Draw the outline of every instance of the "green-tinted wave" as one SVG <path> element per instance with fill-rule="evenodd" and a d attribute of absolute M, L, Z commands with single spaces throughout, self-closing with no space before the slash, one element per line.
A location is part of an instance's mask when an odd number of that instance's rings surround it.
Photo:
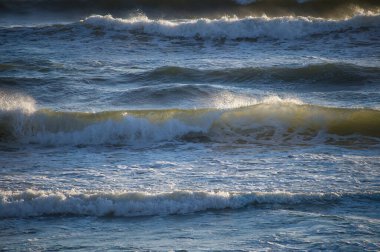
<path fill-rule="evenodd" d="M 179 109 L 108 111 L 96 113 L 72 112 L 58 112 L 50 110 L 39 110 L 33 113 L 24 113 L 20 111 L 3 111 L 0 117 L 0 129 L 2 141 L 13 141 L 27 143 L 38 143 L 55 145 L 66 144 L 95 144 L 114 143 L 129 144 L 139 142 L 178 140 L 191 141 L 204 141 L 250 143 L 273 142 L 296 143 L 333 142 L 337 139 L 350 138 L 349 145 L 368 138 L 378 142 L 380 137 L 380 111 L 369 109 L 332 108 L 284 101 L 265 101 L 255 105 L 230 109 L 215 109 L 217 108 L 183 110 Z"/>

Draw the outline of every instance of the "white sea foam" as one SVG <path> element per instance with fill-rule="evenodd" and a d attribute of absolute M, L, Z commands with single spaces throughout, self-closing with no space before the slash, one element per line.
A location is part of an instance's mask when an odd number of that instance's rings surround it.
<path fill-rule="evenodd" d="M 338 32 L 347 29 L 356 29 L 362 27 L 376 26 L 380 21 L 380 15 L 368 13 L 344 20 L 332 20 L 319 18 L 303 17 L 284 17 L 270 18 L 265 16 L 261 17 L 248 17 L 244 18 L 232 17 L 225 17 L 218 19 L 210 19 L 206 18 L 183 20 L 165 20 L 161 19 L 157 20 L 150 19 L 144 15 L 140 15 L 126 19 L 119 18 L 115 18 L 110 15 L 103 16 L 99 15 L 95 15 L 88 17 L 82 21 L 85 25 L 100 28 L 110 32 L 139 32 L 152 35 L 158 35 L 170 37 L 183 37 L 187 38 L 191 37 L 206 38 L 225 38 L 229 39 L 265 37 L 279 39 L 295 39 L 317 34 L 327 34 L 333 32 Z"/>
<path fill-rule="evenodd" d="M 261 98 L 256 98 L 249 95 L 245 95 L 243 94 L 226 91 L 222 91 L 215 94 L 207 98 L 207 107 L 215 108 L 220 109 L 229 109 L 242 108 L 251 106 L 259 104 L 266 104 L 271 105 L 285 104 L 283 105 L 289 104 L 300 105 L 304 104 L 300 99 L 291 97 L 281 97 L 277 95 L 273 95 L 265 96 Z"/>
<path fill-rule="evenodd" d="M 304 205 L 336 203 L 347 198 L 352 199 L 356 198 L 360 199 L 379 200 L 380 193 L 361 193 L 357 194 L 347 193 L 300 193 L 278 192 L 258 192 L 242 193 L 218 192 L 179 191 L 164 193 L 130 192 L 107 192 L 43 191 L 28 190 L 20 192 L 0 191 L 0 218 L 15 217 L 27 217 L 49 215 L 77 215 L 100 216 L 140 216 L 194 213 L 199 211 L 225 209 L 236 209 L 252 205 L 274 204 L 279 205 Z"/>
<path fill-rule="evenodd" d="M 4 112 L 7 111 L 17 111 L 30 114 L 36 111 L 36 103 L 34 99 L 32 97 L 18 93 L 14 93 L 6 92 L 0 90 L 0 111 Z"/>
<path fill-rule="evenodd" d="M 260 101 L 257 99 L 253 97 L 246 95 L 225 91 L 221 91 L 216 93 L 210 97 L 207 97 L 207 101 L 206 102 L 209 107 L 220 109 L 231 109 L 250 106 L 258 104 Z"/>

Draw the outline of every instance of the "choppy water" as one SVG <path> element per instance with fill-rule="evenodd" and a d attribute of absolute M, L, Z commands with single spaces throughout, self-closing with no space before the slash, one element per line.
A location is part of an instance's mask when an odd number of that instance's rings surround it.
<path fill-rule="evenodd" d="M 0 5 L 0 174 L 0 250 L 162 250 L 336 250 L 375 251 L 380 249 L 380 84 L 380 4 L 374 1 L 230 1 L 148 1 L 55 1 L 15 1 L 1 0 Z"/>

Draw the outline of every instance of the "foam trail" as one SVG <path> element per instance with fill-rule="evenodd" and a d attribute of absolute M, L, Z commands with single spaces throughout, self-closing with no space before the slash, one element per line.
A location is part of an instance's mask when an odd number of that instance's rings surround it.
<path fill-rule="evenodd" d="M 322 205 L 327 206 L 333 203 L 338 203 L 345 200 L 380 200 L 380 193 L 376 192 L 348 193 L 301 193 L 279 192 L 258 192 L 242 193 L 220 192 L 179 191 L 164 193 L 124 192 L 92 192 L 60 191 L 56 192 L 50 191 L 42 191 L 29 190 L 20 192 L 0 191 L 0 218 L 44 216 L 49 215 L 70 215 L 103 216 L 145 216 L 154 215 L 185 214 L 208 210 L 231 209 L 237 209 L 245 207 L 249 205 L 268 205 L 299 206 Z"/>

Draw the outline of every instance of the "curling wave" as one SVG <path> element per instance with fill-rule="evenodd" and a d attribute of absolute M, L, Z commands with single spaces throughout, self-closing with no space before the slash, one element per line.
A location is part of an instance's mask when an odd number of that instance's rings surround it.
<path fill-rule="evenodd" d="M 217 19 L 202 18 L 200 19 L 175 20 L 151 19 L 144 15 L 138 15 L 127 19 L 115 18 L 110 15 L 103 16 L 99 15 L 92 15 L 83 20 L 82 23 L 89 28 L 94 29 L 98 32 L 110 32 L 113 34 L 123 32 L 138 33 L 159 36 L 182 38 L 215 39 L 255 39 L 260 38 L 283 39 L 293 39 L 306 37 L 310 36 L 336 34 L 347 32 L 355 33 L 378 27 L 380 20 L 380 15 L 361 15 L 345 20 L 329 20 L 306 17 L 280 17 L 276 18 L 262 17 L 247 17 L 243 18 L 233 17 L 224 17 Z"/>
<path fill-rule="evenodd" d="M 253 100 L 246 104 L 238 104 L 229 108 L 190 109 L 142 110 L 108 111 L 95 113 L 73 112 L 59 112 L 45 109 L 33 111 L 26 111 L 22 108 L 3 109 L 0 114 L 0 141 L 15 141 L 23 143 L 34 143 L 52 145 L 122 144 L 129 144 L 172 140 L 230 142 L 241 143 L 307 143 L 312 144 L 316 142 L 330 143 L 333 137 L 343 138 L 350 137 L 349 144 L 354 144 L 369 138 L 378 143 L 380 136 L 380 111 L 368 109 L 357 109 L 331 108 L 304 104 L 300 101 L 293 99 L 282 99 L 276 96 L 272 96 L 259 101 Z"/>
<path fill-rule="evenodd" d="M 259 207 L 265 205 L 276 205 L 276 207 L 321 205 L 326 206 L 348 200 L 355 200 L 380 201 L 380 193 L 376 192 L 348 193 L 300 193 L 278 192 L 252 192 L 248 193 L 214 192 L 180 191 L 165 193 L 123 192 L 97 192 L 53 191 L 42 191 L 28 190 L 19 192 L 0 191 L 0 218 L 45 216 L 54 215 L 95 216 L 144 216 L 178 214 L 185 214 L 209 210 L 236 209 L 243 208 L 251 205 Z"/>
<path fill-rule="evenodd" d="M 260 39 L 279 40 L 293 40 L 303 38 L 315 39 L 329 36 L 333 39 L 347 39 L 348 34 L 353 38 L 361 39 L 365 38 L 369 41 L 376 41 L 379 34 L 380 12 L 375 14 L 371 13 L 357 15 L 350 18 L 341 20 L 331 19 L 325 19 L 309 17 L 293 17 L 289 16 L 277 17 L 272 17 L 264 16 L 258 17 L 248 16 L 244 17 L 230 16 L 225 16 L 217 18 L 174 19 L 150 18 L 143 14 L 132 15 L 127 18 L 117 18 L 110 15 L 91 15 L 80 21 L 71 23 L 48 25 L 35 25 L 2 27 L 0 30 L 3 33 L 8 33 L 13 36 L 20 33 L 14 33 L 15 30 L 22 31 L 22 36 L 28 35 L 33 36 L 43 35 L 44 36 L 58 36 L 58 38 L 65 38 L 64 33 L 77 39 L 86 38 L 90 36 L 110 38 L 124 39 L 141 38 L 142 35 L 150 37 L 154 36 L 162 38 L 189 39 L 222 41 L 229 40 L 255 42 Z M 5 68 L 13 66 L 2 65 L 0 68 Z"/>

